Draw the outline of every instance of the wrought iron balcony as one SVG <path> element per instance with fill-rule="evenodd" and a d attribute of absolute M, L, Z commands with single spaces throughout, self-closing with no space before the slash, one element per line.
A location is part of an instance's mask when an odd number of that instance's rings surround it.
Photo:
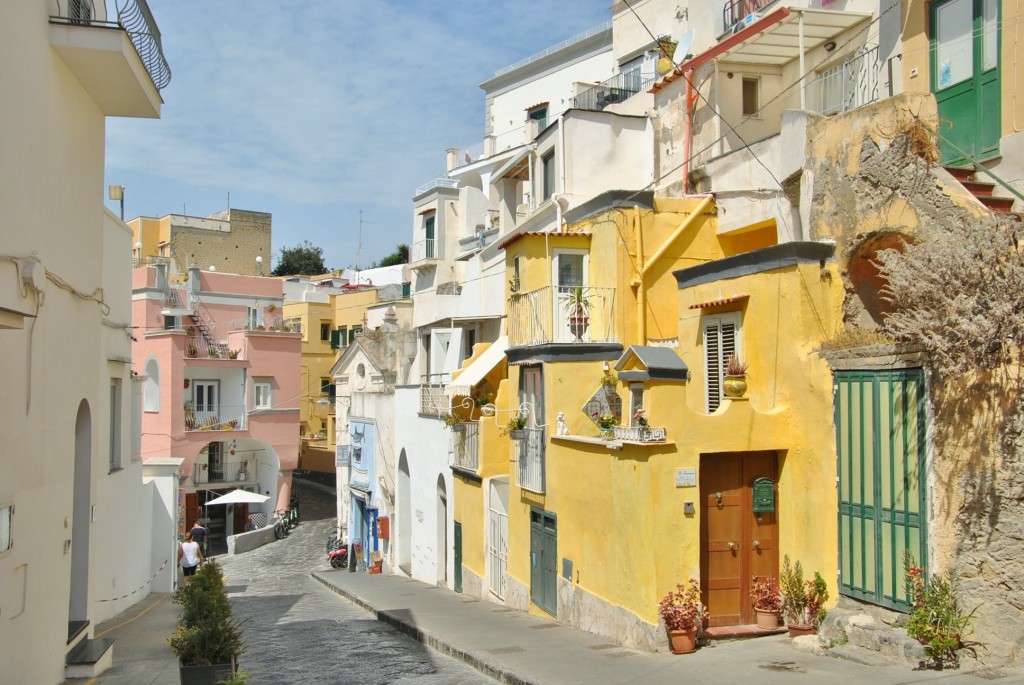
<path fill-rule="evenodd" d="M 518 477 L 518 484 L 520 488 L 543 494 L 545 490 L 545 428 L 527 428 L 523 429 L 525 437 L 513 443 L 513 449 L 518 450 Z"/>
<path fill-rule="evenodd" d="M 51 23 L 112 28 L 119 28 L 126 32 L 157 90 L 165 88 L 171 80 L 171 71 L 162 50 L 161 34 L 149 8 L 146 0 L 116 0 L 117 16 L 116 20 L 110 20 L 103 2 L 96 3 L 95 0 L 53 0 L 57 12 L 49 18 Z"/>
<path fill-rule="evenodd" d="M 476 472 L 479 467 L 479 423 L 474 421 L 455 424 L 451 427 L 451 466 L 470 471 Z"/>
<path fill-rule="evenodd" d="M 578 311 L 572 306 L 571 297 L 581 288 L 547 286 L 530 292 L 512 294 L 509 299 L 508 316 L 509 341 L 511 346 L 532 345 L 556 342 L 575 343 L 617 342 L 614 325 L 614 307 L 615 289 L 602 287 L 582 287 L 582 294 L 588 304 L 585 311 Z"/>
<path fill-rule="evenodd" d="M 729 31 L 738 22 L 742 20 L 749 15 L 759 11 L 776 1 L 777 0 L 730 0 L 723 6 L 723 26 L 725 31 Z"/>
<path fill-rule="evenodd" d="M 849 111 L 877 101 L 879 96 L 878 71 L 878 45 L 863 47 L 849 60 L 826 71 L 818 78 L 808 84 L 808 108 L 821 114 L 828 115 Z"/>
<path fill-rule="evenodd" d="M 624 101 L 636 93 L 647 90 L 657 78 L 657 74 L 653 70 L 649 73 L 643 73 L 641 65 L 621 73 L 581 93 L 573 99 L 573 108 L 595 111 L 602 111 L 609 105 Z"/>
<path fill-rule="evenodd" d="M 242 405 L 223 405 L 211 406 L 200 403 L 194 403 L 190 400 L 186 402 L 184 413 L 184 427 L 186 431 L 234 431 L 247 430 L 247 420 L 246 407 Z"/>
<path fill-rule="evenodd" d="M 191 479 L 193 484 L 220 483 L 239 483 L 255 480 L 255 464 L 250 465 L 250 460 L 230 460 L 211 463 L 194 463 Z"/>
<path fill-rule="evenodd" d="M 410 253 L 410 264 L 414 264 L 421 262 L 435 260 L 439 259 L 438 249 L 439 247 L 437 239 L 426 239 L 415 243 L 411 246 Z"/>
<path fill-rule="evenodd" d="M 450 401 L 445 391 L 450 377 L 448 373 L 442 374 L 424 374 L 421 379 L 420 396 L 420 413 L 440 416 L 450 411 Z"/>

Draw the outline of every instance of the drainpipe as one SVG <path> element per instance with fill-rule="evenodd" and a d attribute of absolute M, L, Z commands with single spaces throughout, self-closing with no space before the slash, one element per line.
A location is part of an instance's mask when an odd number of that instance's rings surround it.
<path fill-rule="evenodd" d="M 559 117 L 558 121 L 559 137 L 559 148 L 557 152 L 559 156 L 559 192 L 563 197 L 566 192 L 566 179 L 565 181 L 566 156 L 564 122 L 564 111 Z M 559 221 L 557 229 L 560 233 L 563 230 L 561 222 L 561 213 L 559 210 Z"/>
<path fill-rule="evenodd" d="M 696 221 L 712 203 L 714 199 L 714 195 L 693 196 L 703 198 L 697 206 L 690 214 L 659 247 L 643 267 L 640 275 L 641 281 L 651 268 L 664 254 L 679 237 L 692 225 L 696 223 Z"/>
<path fill-rule="evenodd" d="M 641 222 L 639 215 L 639 206 L 633 205 L 633 227 L 636 238 L 637 270 L 638 274 L 631 280 L 637 287 L 637 340 L 640 345 L 646 345 L 646 292 L 643 275 L 645 269 L 644 258 L 644 247 Z"/>
<path fill-rule="evenodd" d="M 696 100 L 696 96 L 693 86 L 694 70 L 692 67 L 683 74 L 686 81 L 686 90 L 684 104 L 686 110 L 684 132 L 684 138 L 683 187 L 683 193 L 688 195 L 689 189 L 688 177 L 690 164 L 690 154 L 692 143 L 692 127 L 693 105 Z"/>
<path fill-rule="evenodd" d="M 800 110 L 806 110 L 806 79 L 803 77 L 806 75 L 805 66 L 805 46 L 804 35 L 805 15 L 804 11 L 800 11 L 798 24 L 799 34 L 799 66 L 801 79 L 800 96 Z"/>

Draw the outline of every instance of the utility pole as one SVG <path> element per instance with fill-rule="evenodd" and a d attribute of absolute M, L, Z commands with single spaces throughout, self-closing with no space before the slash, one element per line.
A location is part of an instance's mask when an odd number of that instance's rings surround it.
<path fill-rule="evenodd" d="M 363 210 L 359 209 L 358 241 L 356 259 L 356 268 L 357 274 L 356 281 L 357 285 L 359 281 L 359 273 L 361 269 L 360 265 L 362 245 L 362 228 L 364 223 L 372 226 L 372 222 L 365 221 L 363 218 Z"/>

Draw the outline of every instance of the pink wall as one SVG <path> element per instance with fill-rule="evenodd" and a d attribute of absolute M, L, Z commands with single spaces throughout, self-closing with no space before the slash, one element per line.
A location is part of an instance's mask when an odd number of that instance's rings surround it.
<path fill-rule="evenodd" d="M 280 279 L 203 271 L 200 271 L 200 290 L 204 292 L 248 295 L 254 297 L 275 298 L 279 299 L 283 298 L 283 283 Z"/>

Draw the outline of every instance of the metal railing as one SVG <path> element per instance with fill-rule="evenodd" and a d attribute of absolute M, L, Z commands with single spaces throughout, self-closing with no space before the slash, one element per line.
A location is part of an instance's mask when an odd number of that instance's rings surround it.
<path fill-rule="evenodd" d="M 410 263 L 415 263 L 419 261 L 437 259 L 439 258 L 436 239 L 426 239 L 413 244 L 410 249 Z"/>
<path fill-rule="evenodd" d="M 445 390 L 449 382 L 450 374 L 425 374 L 421 377 L 420 398 L 420 413 L 440 416 L 450 411 L 450 400 L 447 396 Z"/>
<path fill-rule="evenodd" d="M 231 460 L 212 464 L 198 462 L 193 466 L 192 479 L 192 484 L 244 482 L 255 480 L 255 473 L 250 471 L 251 467 L 248 460 Z"/>
<path fill-rule="evenodd" d="M 479 469 L 479 422 L 464 422 L 452 426 L 451 451 L 452 455 L 451 466 L 475 472 Z"/>
<path fill-rule="evenodd" d="M 600 33 L 607 31 L 613 26 L 610 20 L 603 23 L 527 57 L 496 71 L 493 78 L 496 78 L 559 51 L 576 43 L 580 42 Z"/>
<path fill-rule="evenodd" d="M 525 438 L 513 443 L 518 451 L 517 470 L 518 485 L 523 489 L 543 494 L 545 490 L 545 428 L 525 428 Z"/>
<path fill-rule="evenodd" d="M 132 261 L 133 268 L 138 268 L 148 266 L 164 265 L 169 263 L 168 258 L 159 256 L 144 256 L 146 257 L 133 256 Z"/>
<path fill-rule="evenodd" d="M 117 21 L 111 21 L 106 18 L 105 6 L 103 12 L 97 12 L 94 0 L 54 0 L 58 12 L 50 17 L 50 22 L 67 24 L 117 28 L 125 30 L 156 88 L 160 91 L 167 86 L 171 79 L 171 71 L 162 50 L 161 34 L 146 0 L 117 0 Z"/>
<path fill-rule="evenodd" d="M 210 342 L 205 336 L 199 335 L 190 335 L 185 346 L 185 357 L 191 359 L 236 359 L 243 358 L 241 350 L 235 351 L 229 349 L 228 345 Z"/>
<path fill-rule="evenodd" d="M 246 407 L 242 405 L 227 405 L 205 406 L 188 401 L 184 413 L 184 430 L 189 431 L 210 431 L 208 432 L 243 430 L 247 430 L 247 422 Z"/>
<path fill-rule="evenodd" d="M 613 437 L 617 440 L 623 440 L 633 442 L 664 442 L 666 439 L 666 427 L 631 426 L 613 426 Z"/>
<path fill-rule="evenodd" d="M 439 177 L 417 188 L 414 193 L 414 198 L 426 192 L 435 188 L 458 188 L 458 182 L 459 181 L 443 177 Z"/>
<path fill-rule="evenodd" d="M 234 319 L 230 321 L 231 330 L 235 331 L 246 330 L 259 330 L 289 332 L 301 332 L 294 329 L 296 319 L 289 319 L 287 320 L 282 317 L 262 317 L 264 318 L 254 320 L 250 318 L 238 319 Z"/>
<path fill-rule="evenodd" d="M 878 100 L 878 68 L 878 46 L 863 46 L 850 60 L 824 71 L 821 76 L 808 84 L 808 93 L 810 97 L 809 109 L 824 115 L 850 111 Z"/>
<path fill-rule="evenodd" d="M 579 316 L 572 304 L 573 293 L 580 288 L 548 286 L 524 293 L 514 293 L 509 297 L 508 318 L 509 341 L 511 346 L 561 342 L 591 343 L 596 342 L 616 342 L 616 333 L 614 327 L 614 305 L 615 289 L 602 287 L 582 287 L 583 294 L 589 304 L 587 310 Z"/>
<path fill-rule="evenodd" d="M 723 6 L 723 30 L 728 31 L 738 22 L 749 15 L 766 7 L 777 0 L 730 0 Z"/>
<path fill-rule="evenodd" d="M 638 92 L 645 91 L 652 85 L 657 78 L 657 74 L 653 70 L 649 73 L 644 73 L 641 65 L 619 74 L 587 90 L 582 92 L 573 99 L 573 108 L 595 111 L 601 111 L 611 104 L 622 102 Z"/>

